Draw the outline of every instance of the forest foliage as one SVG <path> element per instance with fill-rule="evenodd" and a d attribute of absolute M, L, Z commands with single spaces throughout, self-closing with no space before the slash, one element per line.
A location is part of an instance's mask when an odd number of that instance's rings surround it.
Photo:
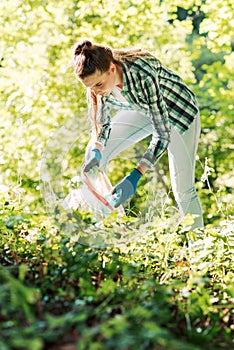
<path fill-rule="evenodd" d="M 233 344 L 234 273 L 233 268 L 234 230 L 233 214 L 234 192 L 233 98 L 234 84 L 234 5 L 232 0 L 166 0 L 95 0 L 91 2 L 79 0 L 12 0 L 1 0 L 0 7 L 1 20 L 0 65 L 1 81 L 0 172 L 0 249 L 1 253 L 0 284 L 0 345 L 1 349 L 58 349 L 61 344 L 69 343 L 76 349 L 158 349 L 200 349 L 205 342 L 208 349 L 229 349 Z M 147 173 L 135 197 L 126 207 L 127 216 L 121 222 L 115 216 L 96 227 L 89 213 L 84 212 L 76 213 L 75 224 L 68 220 L 64 223 L 62 215 L 50 211 L 47 206 L 48 184 L 52 186 L 59 199 L 64 197 L 74 185 L 72 179 L 79 174 L 90 132 L 84 88 L 75 78 L 71 61 L 71 48 L 82 37 L 114 47 L 139 46 L 152 52 L 164 63 L 180 74 L 196 94 L 200 107 L 202 130 L 197 157 L 196 184 L 203 208 L 206 227 L 205 238 L 196 237 L 186 228 L 190 217 L 177 229 L 173 221 L 177 213 L 171 192 L 166 155 Z M 114 184 L 132 168 L 147 144 L 142 142 L 111 163 L 110 179 Z M 49 160 L 50 180 L 45 176 L 43 165 L 45 160 Z M 195 245 L 191 251 L 187 246 L 188 239 L 195 240 Z M 86 243 L 82 245 L 77 237 L 83 236 Z"/>

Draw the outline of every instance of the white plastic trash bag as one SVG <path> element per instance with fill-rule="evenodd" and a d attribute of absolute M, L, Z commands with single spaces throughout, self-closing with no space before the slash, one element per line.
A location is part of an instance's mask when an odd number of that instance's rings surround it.
<path fill-rule="evenodd" d="M 81 175 L 81 180 L 82 184 L 76 189 L 71 191 L 68 196 L 64 200 L 63 207 L 67 209 L 77 210 L 88 211 L 94 214 L 98 217 L 102 219 L 110 215 L 111 211 L 117 210 L 121 216 L 125 214 L 123 207 L 119 206 L 117 209 L 113 207 L 113 196 L 111 193 L 113 188 L 105 172 L 97 168 L 95 170 L 91 169 L 88 173 L 82 172 Z"/>

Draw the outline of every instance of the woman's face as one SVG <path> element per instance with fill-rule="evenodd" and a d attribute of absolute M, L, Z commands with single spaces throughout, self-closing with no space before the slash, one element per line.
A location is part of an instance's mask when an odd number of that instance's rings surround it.
<path fill-rule="evenodd" d="M 111 63 L 109 70 L 107 72 L 103 73 L 101 71 L 97 70 L 91 75 L 83 79 L 79 78 L 82 83 L 87 87 L 85 88 L 89 88 L 97 95 L 108 96 L 111 92 L 114 87 L 114 86 L 122 84 L 121 83 L 121 79 L 116 67 L 115 63 Z"/>

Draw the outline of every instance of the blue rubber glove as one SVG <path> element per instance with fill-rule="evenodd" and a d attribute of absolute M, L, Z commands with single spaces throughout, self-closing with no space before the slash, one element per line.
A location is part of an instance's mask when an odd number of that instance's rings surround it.
<path fill-rule="evenodd" d="M 88 160 L 87 161 L 84 166 L 84 172 L 88 172 L 91 169 L 96 166 L 99 166 L 100 162 L 102 158 L 101 152 L 98 149 L 94 148 L 91 152 L 91 154 Z"/>
<path fill-rule="evenodd" d="M 138 183 L 138 182 L 142 176 L 142 173 L 138 171 L 138 170 L 134 168 L 128 176 L 127 176 L 113 189 L 112 194 L 116 194 L 114 207 L 116 208 L 130 198 L 135 194 Z"/>

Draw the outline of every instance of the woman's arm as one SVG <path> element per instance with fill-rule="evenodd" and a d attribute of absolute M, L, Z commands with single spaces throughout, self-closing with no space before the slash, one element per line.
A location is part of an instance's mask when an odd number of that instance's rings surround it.
<path fill-rule="evenodd" d="M 158 81 L 156 73 L 154 76 L 150 75 L 145 79 L 144 86 L 144 96 L 147 103 L 147 107 L 149 115 L 152 125 L 153 132 L 151 141 L 147 150 L 143 156 L 140 162 L 141 166 L 148 168 L 152 166 L 161 156 L 167 149 L 170 141 L 171 126 L 170 122 L 167 108 L 166 103 L 163 98 Z M 146 169 L 142 167 L 143 171 Z"/>

